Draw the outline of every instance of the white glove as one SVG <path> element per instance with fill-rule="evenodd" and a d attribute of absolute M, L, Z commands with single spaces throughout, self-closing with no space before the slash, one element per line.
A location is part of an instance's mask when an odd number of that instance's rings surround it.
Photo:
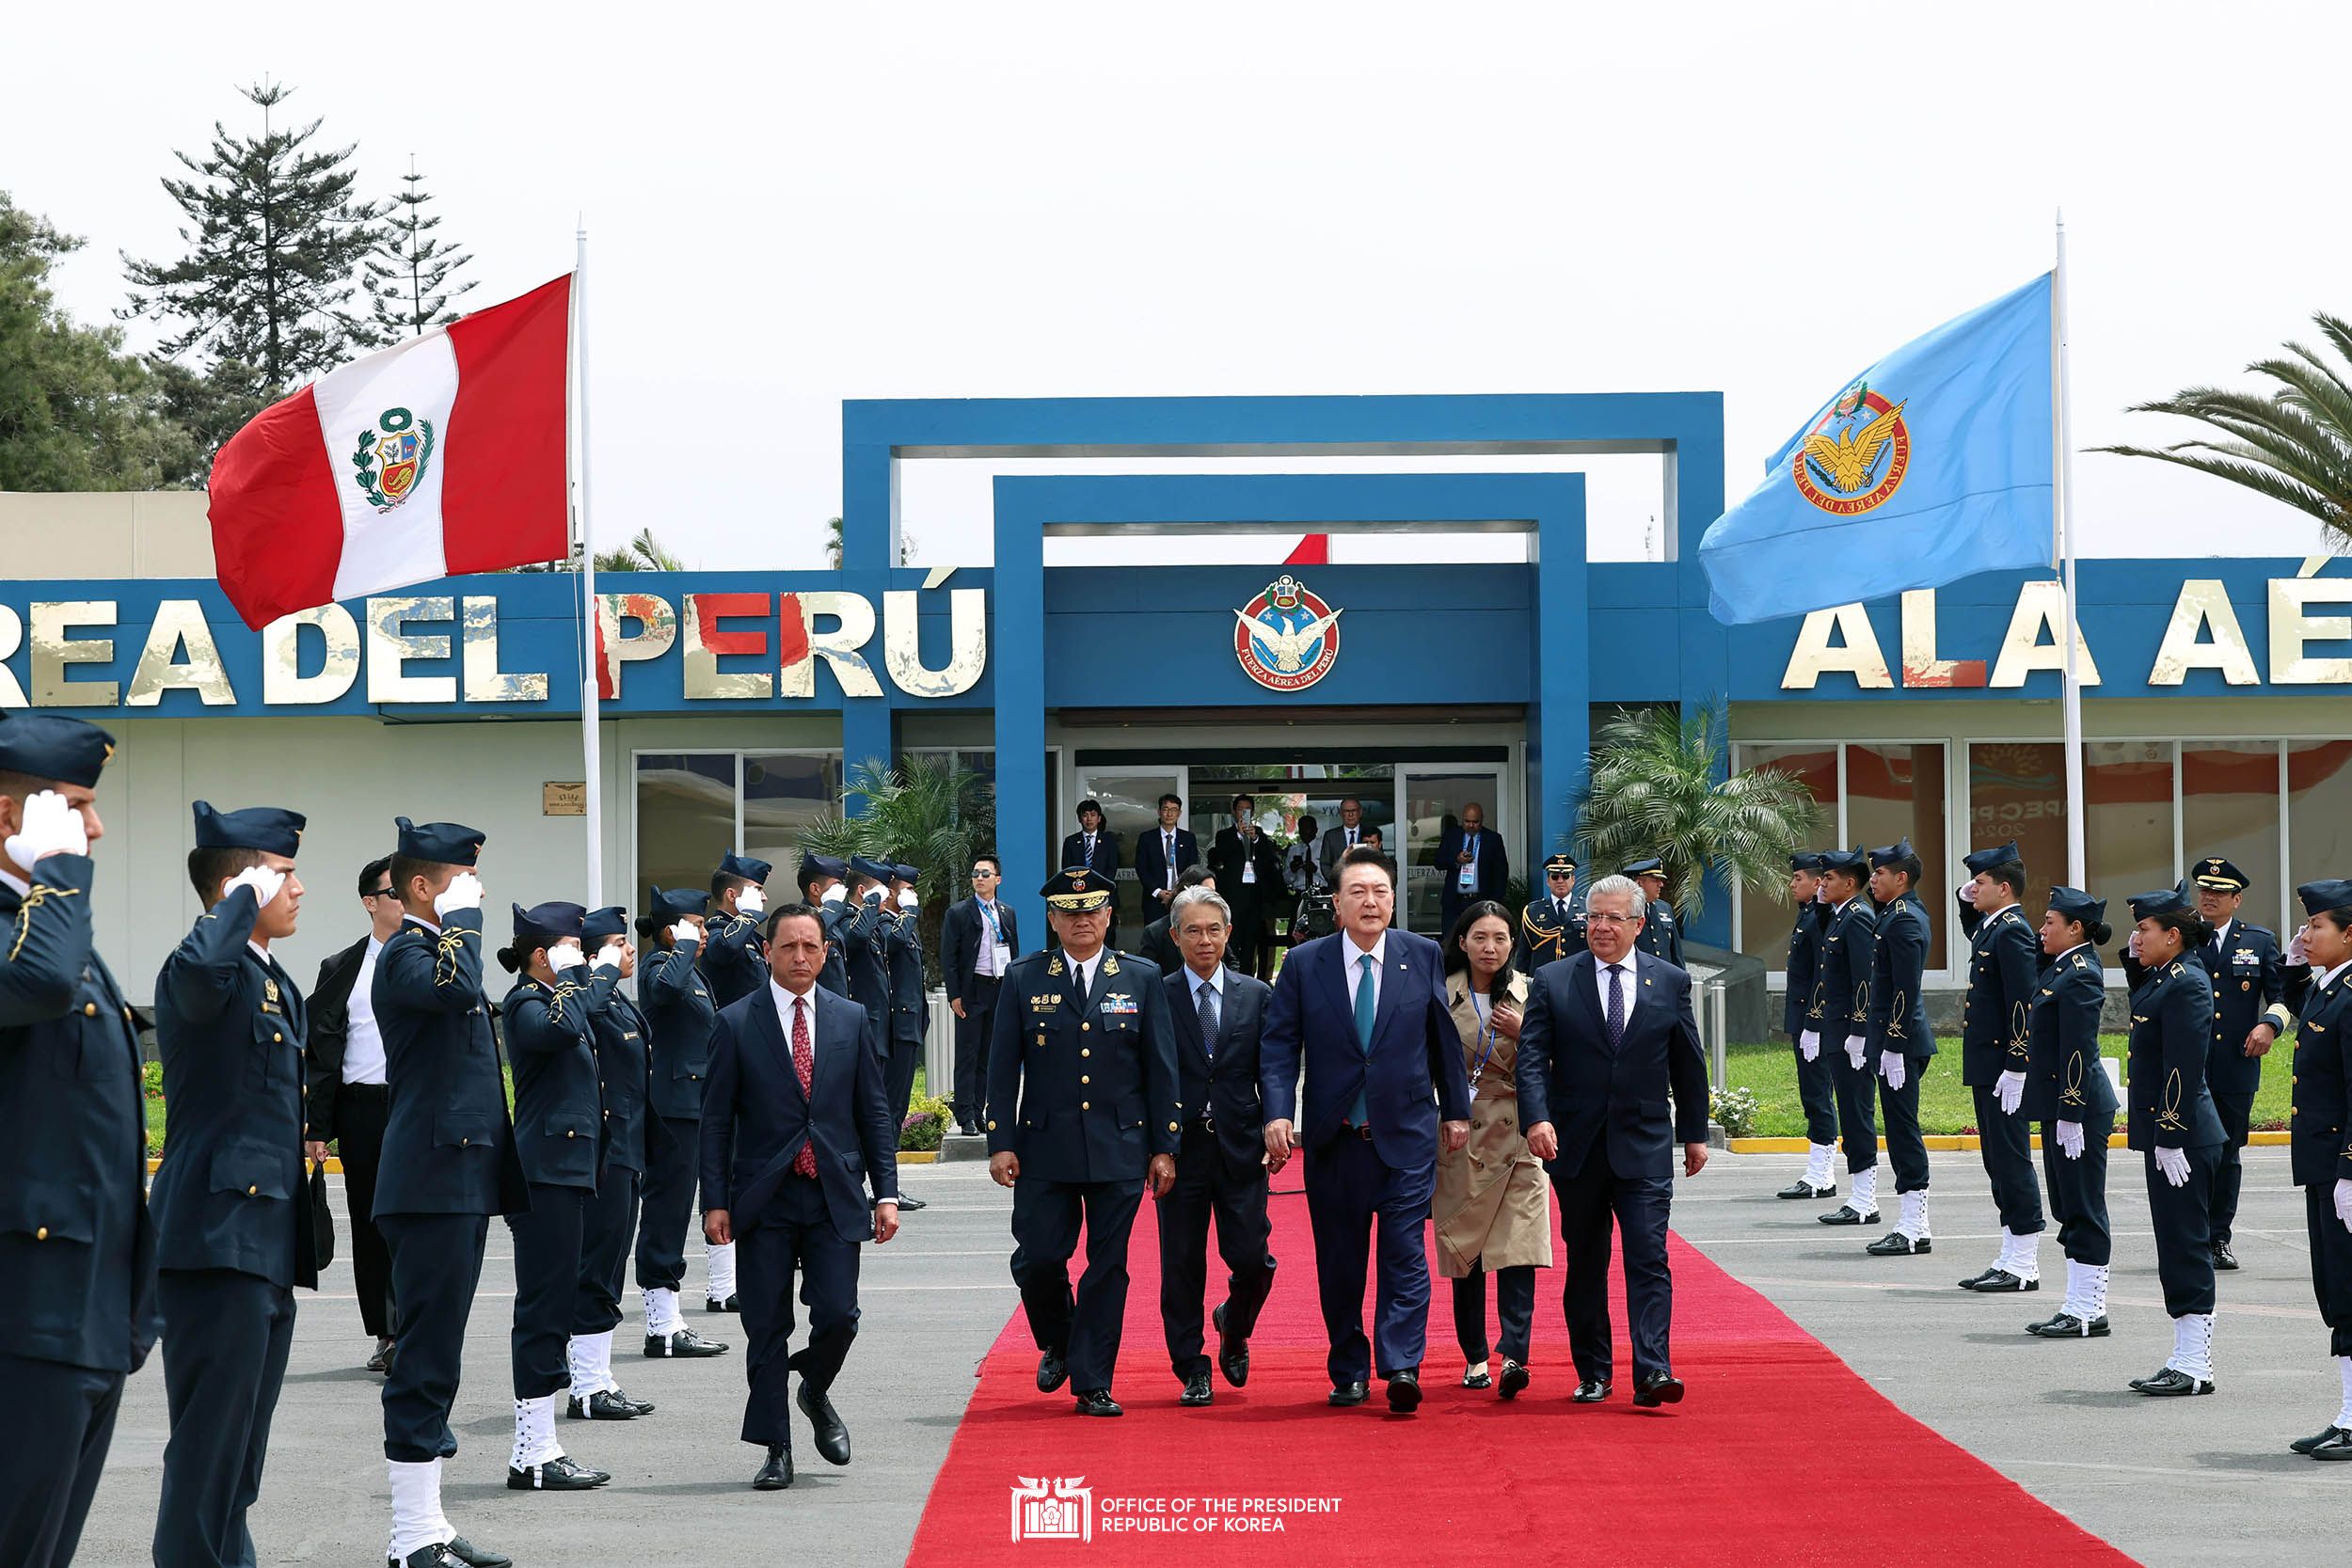
<path fill-rule="evenodd" d="M 764 892 L 761 888 L 746 886 L 738 893 L 736 908 L 739 913 L 754 916 L 763 913 L 765 905 Z"/>
<path fill-rule="evenodd" d="M 595 960 L 596 965 L 617 968 L 621 965 L 627 942 L 626 936 L 617 934 L 607 939 L 601 947 Z"/>
<path fill-rule="evenodd" d="M 575 942 L 566 940 L 552 946 L 548 950 L 549 967 L 559 975 L 582 965 L 584 958 L 580 946 Z"/>
<path fill-rule="evenodd" d="M 437 917 L 461 910 L 480 910 L 484 897 L 484 887 L 479 878 L 471 871 L 461 871 L 453 878 L 447 888 L 434 898 L 434 907 Z"/>
<path fill-rule="evenodd" d="M 1963 903 L 1973 903 L 1973 891 L 1977 882 L 1976 878 L 1972 877 L 1957 886 L 1956 895 Z"/>
<path fill-rule="evenodd" d="M 2190 1173 L 2190 1162 L 2184 1148 L 2158 1147 L 2153 1150 L 2154 1164 L 2169 1185 L 2177 1188 L 2185 1185 Z"/>
<path fill-rule="evenodd" d="M 689 922 L 681 921 L 669 928 L 669 934 L 675 946 L 683 947 L 698 944 L 702 939 L 701 930 Z"/>
<path fill-rule="evenodd" d="M 2060 1121 L 2056 1124 L 2056 1135 L 2060 1150 L 2067 1159 L 2077 1160 L 2082 1158 L 2085 1147 L 2084 1129 L 2079 1122 Z"/>
<path fill-rule="evenodd" d="M 2284 960 L 2287 964 L 2308 966 L 2310 962 L 2306 942 L 2306 934 L 2309 928 L 2307 925 L 2297 928 L 2282 955 Z"/>
<path fill-rule="evenodd" d="M 846 887 L 837 881 L 826 888 L 820 897 L 820 903 L 829 905 L 846 901 Z"/>
<path fill-rule="evenodd" d="M 247 868 L 223 882 L 220 895 L 224 900 L 239 886 L 249 886 L 254 890 L 257 907 L 265 907 L 278 895 L 287 879 L 284 873 L 258 865 Z"/>
<path fill-rule="evenodd" d="M 1863 1036 L 1848 1036 L 1844 1043 L 1844 1049 L 1852 1069 L 1859 1071 L 1864 1068 L 1866 1050 L 1866 1041 Z"/>
<path fill-rule="evenodd" d="M 1820 1048 L 1820 1037 L 1818 1031 L 1807 1030 L 1801 1033 L 1798 1043 L 1802 1057 L 1807 1063 L 1818 1059 Z"/>
<path fill-rule="evenodd" d="M 2348 1230 L 2352 1230 L 2352 1180 L 2339 1179 L 2333 1188 L 2333 1208 L 2336 1215 Z"/>
<path fill-rule="evenodd" d="M 1883 1051 L 1881 1054 L 1881 1073 L 1890 1090 L 1900 1091 L 1906 1080 L 1907 1069 L 1906 1059 L 1900 1053 L 1893 1051 Z"/>
<path fill-rule="evenodd" d="M 2126 950 L 2126 956 L 2136 961 L 2139 958 L 2139 933 L 2136 927 L 2127 942 Z"/>
<path fill-rule="evenodd" d="M 869 888 L 863 896 L 863 902 L 870 908 L 879 908 L 882 900 L 883 891 L 880 886 Z"/>
<path fill-rule="evenodd" d="M 1996 1092 L 1999 1107 L 2004 1115 L 2014 1116 L 2020 1107 L 2026 1084 L 2026 1074 L 2020 1071 L 2010 1070 L 2001 1072 L 1996 1082 Z"/>
<path fill-rule="evenodd" d="M 29 875 L 38 860 L 52 853 L 87 854 L 88 843 L 83 819 L 59 792 L 43 789 L 24 799 L 20 832 L 7 838 L 4 847 L 8 858 Z"/>
<path fill-rule="evenodd" d="M 1824 884 L 1817 883 L 1816 892 L 1812 898 L 1815 903 L 1827 904 L 1829 900 Z"/>
<path fill-rule="evenodd" d="M 901 891 L 898 898 L 898 907 L 903 910 L 913 910 L 918 908 L 920 900 L 917 893 L 913 887 Z"/>

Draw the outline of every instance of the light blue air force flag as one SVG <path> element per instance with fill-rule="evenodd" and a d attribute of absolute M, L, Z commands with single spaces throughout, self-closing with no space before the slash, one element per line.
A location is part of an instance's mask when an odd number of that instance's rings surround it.
<path fill-rule="evenodd" d="M 1764 483 L 1708 529 L 1698 553 L 1710 583 L 1712 614 L 1725 624 L 1751 623 L 1947 583 L 1981 571 L 2048 564 L 2053 541 L 2052 278 L 2048 275 L 1937 328 L 1875 363 L 1811 418 L 1770 461 Z"/>

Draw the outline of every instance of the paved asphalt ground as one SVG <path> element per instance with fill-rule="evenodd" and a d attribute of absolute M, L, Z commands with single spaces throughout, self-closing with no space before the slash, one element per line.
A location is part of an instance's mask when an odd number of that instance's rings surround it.
<path fill-rule="evenodd" d="M 1675 1223 L 1684 1235 L 1776 1303 L 1905 1409 L 2149 1564 L 2341 1560 L 2352 1517 L 2352 1465 L 2323 1465 L 2285 1451 L 2333 1416 L 2339 1389 L 2307 1275 L 2300 1195 L 2289 1185 L 2284 1149 L 2250 1149 L 2236 1274 L 2222 1275 L 2214 1397 L 2151 1402 L 2125 1389 L 2169 1353 L 2137 1155 L 2114 1154 L 2110 1195 L 2120 1243 L 2109 1305 L 2116 1336 L 2089 1343 L 2042 1343 L 2022 1333 L 2023 1323 L 2055 1309 L 2064 1275 L 2053 1241 L 2043 1243 L 2044 1291 L 2026 1297 L 1978 1298 L 1952 1287 L 1993 1259 L 1997 1228 L 1975 1153 L 1934 1156 L 1936 1251 L 1925 1259 L 1870 1259 L 1854 1231 L 1821 1228 L 1812 1215 L 1835 1204 L 1779 1202 L 1770 1196 L 1802 1168 L 1802 1156 L 1719 1156 L 1700 1180 L 1678 1184 Z M 511 1243 L 494 1226 L 455 1422 L 464 1449 L 447 1469 L 445 1507 L 461 1530 L 530 1568 L 611 1562 L 720 1568 L 802 1560 L 849 1568 L 901 1561 L 985 1351 L 1017 1303 L 1007 1274 L 1009 1201 L 976 1162 L 904 1170 L 907 1190 L 930 1201 L 889 1246 L 866 1251 L 863 1331 L 835 1395 L 857 1452 L 846 1471 L 822 1465 L 801 1429 L 796 1486 L 780 1496 L 747 1489 L 758 1452 L 735 1439 L 742 1389 L 741 1337 L 732 1319 L 690 1311 L 695 1327 L 738 1348 L 715 1361 L 654 1363 L 639 1359 L 634 1318 L 616 1343 L 615 1368 L 627 1390 L 661 1407 L 637 1423 L 557 1423 L 568 1450 L 617 1478 L 594 1495 L 515 1495 L 502 1486 L 512 1430 L 505 1346 L 514 1288 Z M 305 1293 L 254 1531 L 264 1563 L 380 1563 L 388 1521 L 376 1379 L 359 1370 L 368 1349 L 341 1262 L 317 1298 Z M 79 1560 L 106 1568 L 146 1562 L 167 1428 L 160 1359 L 134 1378 Z M 1900 1508 L 1900 1477 L 1841 1446 L 1836 1428 L 1793 1411 L 1782 1465 L 1790 1484 L 1843 1487 L 1858 1508 Z M 1174 1392 L 1154 1344 L 1131 1344 L 1120 1391 L 1129 1401 Z M 1539 1314 L 1538 1370 L 1564 1357 L 1553 1274 Z M 1452 1361 L 1443 1323 L 1433 1325 L 1432 1366 Z M 1778 1561 L 1772 1543 L 1756 1543 L 1757 1563 Z"/>

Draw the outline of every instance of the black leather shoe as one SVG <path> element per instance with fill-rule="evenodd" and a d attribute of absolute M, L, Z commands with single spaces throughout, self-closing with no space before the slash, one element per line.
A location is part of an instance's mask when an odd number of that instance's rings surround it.
<path fill-rule="evenodd" d="M 1514 1399 L 1530 1386 L 1531 1376 L 1528 1369 L 1517 1361 L 1505 1358 L 1500 1382 L 1499 1398 L 1506 1401 Z"/>
<path fill-rule="evenodd" d="M 1781 1199 L 1816 1199 L 1836 1196 L 1836 1189 L 1834 1184 L 1816 1186 L 1801 1177 L 1797 1181 L 1779 1191 L 1775 1196 Z"/>
<path fill-rule="evenodd" d="M 512 1568 L 513 1560 L 503 1554 L 476 1546 L 463 1536 L 456 1536 L 444 1546 L 453 1561 L 465 1564 L 469 1568 Z"/>
<path fill-rule="evenodd" d="M 373 1353 L 365 1364 L 365 1370 L 371 1372 L 388 1375 L 389 1369 L 394 1341 L 389 1338 L 379 1340 Z"/>
<path fill-rule="evenodd" d="M 1958 1282 L 1961 1289 L 1986 1293 L 2013 1293 L 2039 1291 L 2039 1279 L 2025 1279 L 2005 1269 L 1996 1266 L 1988 1268 L 1976 1276 Z"/>
<path fill-rule="evenodd" d="M 2129 1386 L 2145 1395 L 2159 1397 L 2189 1397 L 2212 1393 L 2217 1386 L 2210 1380 L 2194 1378 L 2177 1370 L 2167 1367 L 2150 1378 L 2131 1380 Z"/>
<path fill-rule="evenodd" d="M 1062 1351 L 1047 1350 L 1041 1354 L 1036 1377 L 1036 1386 L 1040 1392 L 1052 1392 L 1062 1386 L 1069 1375 L 1067 1361 Z"/>
<path fill-rule="evenodd" d="M 2289 1445 L 2292 1451 L 2317 1459 L 2334 1461 L 2352 1460 L 2352 1431 L 2332 1424 L 2321 1433 L 2312 1437 L 2296 1440 Z"/>
<path fill-rule="evenodd" d="M 1612 1383 L 1607 1380 L 1586 1380 L 1579 1383 L 1571 1397 L 1573 1402 L 1595 1403 L 1606 1401 L 1612 1390 Z"/>
<path fill-rule="evenodd" d="M 567 1416 L 574 1419 L 612 1420 L 628 1420 L 649 1412 L 650 1406 L 642 1406 L 612 1391 L 600 1390 L 584 1401 L 575 1396 L 567 1399 Z"/>
<path fill-rule="evenodd" d="M 1419 1385 L 1417 1370 L 1406 1369 L 1400 1370 L 1387 1380 L 1386 1397 L 1390 1411 L 1394 1414 L 1411 1415 L 1422 1402 L 1422 1392 Z"/>
<path fill-rule="evenodd" d="M 739 1314 L 739 1297 L 732 1293 L 723 1299 L 709 1296 L 706 1297 L 706 1311 L 714 1314 Z"/>
<path fill-rule="evenodd" d="M 767 1458 L 751 1483 L 754 1490 L 769 1491 L 787 1489 L 792 1483 L 795 1473 L 788 1449 L 772 1444 L 769 1449 Z"/>
<path fill-rule="evenodd" d="M 2026 1332 L 2038 1337 L 2053 1338 L 2078 1338 L 2108 1337 L 2110 1329 L 2107 1318 L 2102 1315 L 2087 1321 L 2070 1312 L 2061 1310 L 2045 1321 L 2026 1324 Z"/>
<path fill-rule="evenodd" d="M 1666 1372 L 1653 1372 L 1638 1378 L 1633 1402 L 1639 1407 L 1653 1408 L 1665 1403 L 1679 1403 L 1683 1397 L 1685 1387 L 1680 1380 Z"/>
<path fill-rule="evenodd" d="M 507 1485 L 510 1490 L 566 1491 L 591 1490 L 612 1480 L 610 1473 L 583 1467 L 566 1456 L 559 1456 L 543 1464 L 516 1468 L 510 1465 L 507 1474 Z"/>
<path fill-rule="evenodd" d="M 2227 1242 L 2216 1242 L 2212 1247 L 2212 1260 L 2215 1270 L 2227 1272 L 2239 1270 L 2242 1266 Z"/>
<path fill-rule="evenodd" d="M 1363 1380 L 1354 1380 L 1347 1383 L 1334 1386 L 1327 1397 L 1327 1403 L 1333 1406 L 1349 1407 L 1362 1404 L 1368 1399 L 1368 1384 Z"/>
<path fill-rule="evenodd" d="M 605 1391 L 613 1399 L 621 1404 L 634 1411 L 636 1416 L 651 1415 L 657 1407 L 654 1402 L 634 1399 L 617 1387 Z"/>
<path fill-rule="evenodd" d="M 1083 1417 L 1114 1418 L 1123 1416 L 1123 1410 L 1110 1396 L 1106 1389 L 1078 1390 L 1075 1396 L 1075 1412 Z"/>
<path fill-rule="evenodd" d="M 465 1561 L 450 1552 L 447 1546 L 441 1544 L 431 1544 L 413 1552 L 404 1559 L 396 1560 L 389 1557 L 386 1559 L 387 1568 L 458 1568 Z"/>
<path fill-rule="evenodd" d="M 1466 1370 L 1460 1385 L 1464 1389 L 1482 1390 L 1492 1387 L 1493 1378 L 1485 1369 Z"/>
<path fill-rule="evenodd" d="M 714 1356 L 725 1354 L 729 1348 L 726 1344 L 704 1338 L 690 1328 L 682 1327 L 666 1337 L 647 1335 L 644 1342 L 644 1355 L 647 1358 L 698 1358 Z"/>
<path fill-rule="evenodd" d="M 1929 1254 L 1932 1249 L 1931 1238 L 1924 1237 L 1914 1239 L 1896 1229 L 1869 1244 L 1865 1249 L 1869 1255 L 1882 1257 Z"/>
<path fill-rule="evenodd" d="M 1212 1402 L 1213 1395 L 1212 1384 L 1208 1372 L 1204 1370 L 1193 1373 L 1185 1378 L 1180 1399 L 1180 1405 L 1190 1407 L 1207 1406 Z"/>
<path fill-rule="evenodd" d="M 920 1211 L 928 1207 L 925 1200 L 901 1195 L 896 1201 L 901 1213 Z"/>
<path fill-rule="evenodd" d="M 815 1430 L 815 1443 L 820 1457 L 835 1466 L 850 1464 L 851 1450 L 849 1432 L 825 1393 L 814 1393 L 803 1380 L 797 1388 L 795 1398 L 801 1411 L 809 1418 Z"/>
<path fill-rule="evenodd" d="M 1831 1226 L 1860 1226 L 1879 1223 L 1879 1212 L 1875 1208 L 1867 1212 L 1857 1210 L 1850 1201 L 1832 1212 L 1816 1216 L 1820 1224 Z"/>
<path fill-rule="evenodd" d="M 1250 1356 L 1248 1338 L 1234 1338 L 1225 1333 L 1230 1303 L 1220 1303 L 1213 1311 L 1213 1323 L 1219 1336 L 1217 1357 L 1219 1369 L 1229 1385 L 1235 1387 L 1246 1386 L 1249 1373 Z"/>

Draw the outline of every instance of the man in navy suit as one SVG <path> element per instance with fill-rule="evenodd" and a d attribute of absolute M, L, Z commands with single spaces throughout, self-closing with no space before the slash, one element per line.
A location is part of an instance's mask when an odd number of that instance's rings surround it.
<path fill-rule="evenodd" d="M 1457 1033 L 1449 1014 L 1438 943 L 1390 926 L 1395 900 L 1394 873 L 1377 848 L 1364 845 L 1342 856 L 1334 907 L 1341 930 L 1294 948 L 1278 974 L 1260 1042 L 1267 1170 L 1276 1172 L 1298 1148 L 1307 1150 L 1306 1189 L 1317 1256 L 1319 1295 L 1330 1348 L 1327 1362 L 1333 1405 L 1361 1404 L 1374 1370 L 1386 1380 L 1390 1410 L 1409 1415 L 1418 1405 L 1430 1287 L 1423 1231 L 1430 1213 L 1439 1144 L 1457 1151 L 1470 1140 L 1470 1098 Z M 1376 1364 L 1362 1326 L 1365 1272 L 1375 1215 L 1378 1216 Z M 1302 1055 L 1306 1080 L 1303 1132 L 1295 1118 Z"/>
<path fill-rule="evenodd" d="M 1462 910 L 1480 900 L 1504 901 L 1509 879 L 1508 856 L 1502 836 L 1486 827 L 1483 804 L 1473 801 L 1464 805 L 1458 824 L 1442 833 L 1436 859 L 1441 877 L 1441 922 L 1444 931 L 1452 932 Z"/>
<path fill-rule="evenodd" d="M 974 895 L 951 906 L 942 920 L 942 964 L 946 991 L 956 1020 L 952 1106 L 961 1131 L 971 1135 L 979 1132 L 987 1079 L 986 1061 L 1001 984 L 1020 948 L 1014 908 L 996 897 L 1003 868 L 995 853 L 974 856 L 971 879 Z"/>
<path fill-rule="evenodd" d="M 1076 814 L 1081 830 L 1066 836 L 1057 869 L 1085 867 L 1094 871 L 1114 892 L 1110 926 L 1104 937 L 1104 946 L 1117 947 L 1117 879 L 1121 862 L 1118 836 L 1106 831 L 1104 814 L 1098 800 L 1090 798 L 1080 802 Z"/>
<path fill-rule="evenodd" d="M 797 1403 L 813 1423 L 819 1456 L 838 1466 L 850 1462 L 850 1434 L 827 1396 L 856 1334 L 859 1247 L 868 1237 L 886 1243 L 898 1230 L 897 1138 L 881 1058 L 871 1050 L 866 1011 L 816 984 L 827 959 L 824 931 L 817 910 L 796 903 L 775 911 L 767 930 L 769 983 L 721 1012 L 701 1123 L 701 1180 L 707 1240 L 715 1246 L 739 1242 L 739 1311 L 748 1338 L 748 1394 L 740 1438 L 767 1449 L 753 1487 L 777 1491 L 792 1484 L 788 1373 L 801 1373 Z M 809 1313 L 809 1338 L 802 1352 L 787 1354 L 795 1272 Z M 870 1180 L 876 1201 L 869 1214 L 865 1187 Z"/>
<path fill-rule="evenodd" d="M 1683 1145 L 1685 1175 L 1695 1176 L 1707 1163 L 1708 1085 L 1685 970 L 1635 950 L 1645 904 L 1641 888 L 1624 876 L 1602 878 L 1587 895 L 1589 952 L 1546 967 L 1534 979 L 1519 1036 L 1517 1086 L 1531 1151 L 1546 1162 L 1557 1194 L 1568 1264 L 1564 1308 L 1580 1381 L 1574 1401 L 1598 1403 L 1612 1389 L 1612 1328 L 1606 1297 L 1613 1217 L 1622 1241 L 1638 1406 L 1679 1402 L 1684 1386 L 1672 1374 L 1669 1346 L 1672 1286 L 1666 1248 L 1675 1142 Z"/>
<path fill-rule="evenodd" d="M 1200 862 L 1197 835 L 1180 825 L 1184 810 L 1181 798 L 1171 793 L 1159 797 L 1157 827 L 1138 834 L 1134 858 L 1142 904 L 1142 919 L 1148 924 L 1169 915 L 1184 870 Z"/>

